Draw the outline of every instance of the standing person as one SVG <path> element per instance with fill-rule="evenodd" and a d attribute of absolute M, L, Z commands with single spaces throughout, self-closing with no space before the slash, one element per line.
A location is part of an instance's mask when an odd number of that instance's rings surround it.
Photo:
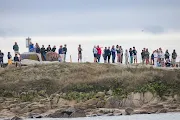
<path fill-rule="evenodd" d="M 40 51 L 42 56 L 45 61 L 46 61 L 46 50 L 43 44 L 42 47 Z"/>
<path fill-rule="evenodd" d="M 136 63 L 137 65 L 137 51 L 135 47 L 133 47 L 133 53 L 134 61 L 134 65 Z"/>
<path fill-rule="evenodd" d="M 56 52 L 56 46 L 54 46 L 51 51 L 54 52 Z"/>
<path fill-rule="evenodd" d="M 60 47 L 58 51 L 59 55 L 59 62 L 62 62 L 64 59 L 64 54 L 62 45 L 60 45 Z"/>
<path fill-rule="evenodd" d="M 151 55 L 151 65 L 154 65 L 154 50 L 153 53 Z"/>
<path fill-rule="evenodd" d="M 97 54 L 98 52 L 96 46 L 94 46 L 93 51 L 94 59 L 94 63 L 98 62 L 97 61 Z"/>
<path fill-rule="evenodd" d="M 108 51 L 107 47 L 105 47 L 103 54 L 104 59 L 104 63 L 107 63 Z"/>
<path fill-rule="evenodd" d="M 13 46 L 14 54 L 19 54 L 19 47 L 16 41 L 15 44 Z"/>
<path fill-rule="evenodd" d="M 143 66 L 144 65 L 145 59 L 145 52 L 146 51 L 142 50 L 141 54 L 142 62 Z"/>
<path fill-rule="evenodd" d="M 67 50 L 67 45 L 65 44 L 63 48 L 64 60 L 63 58 L 64 62 L 66 62 L 66 58 Z"/>
<path fill-rule="evenodd" d="M 120 50 L 120 46 L 118 45 L 116 46 L 117 58 L 117 63 L 121 63 L 121 57 Z"/>
<path fill-rule="evenodd" d="M 8 60 L 8 65 L 11 65 L 12 63 L 12 57 L 10 52 L 9 51 L 7 56 Z"/>
<path fill-rule="evenodd" d="M 82 50 L 81 45 L 79 45 L 78 50 L 78 62 L 82 62 Z"/>
<path fill-rule="evenodd" d="M 36 53 L 41 53 L 41 50 L 38 44 L 37 42 L 35 48 L 36 46 Z"/>
<path fill-rule="evenodd" d="M 175 67 L 176 63 L 177 54 L 175 50 L 173 50 L 172 57 L 172 66 Z"/>
<path fill-rule="evenodd" d="M 18 62 L 20 62 L 19 58 L 17 54 L 15 54 L 14 61 L 16 68 L 20 63 Z"/>
<path fill-rule="evenodd" d="M 168 51 L 169 50 L 166 50 L 165 55 L 165 60 L 168 59 L 170 59 L 170 55 Z"/>
<path fill-rule="evenodd" d="M 99 46 L 98 44 L 97 49 L 98 53 L 97 54 L 97 58 L 99 64 L 100 61 L 102 52 L 100 47 Z"/>
<path fill-rule="evenodd" d="M 156 49 L 153 54 L 154 54 L 154 66 L 157 67 L 158 65 L 158 51 Z"/>
<path fill-rule="evenodd" d="M 115 63 L 116 51 L 115 47 L 114 46 L 113 44 L 111 51 L 112 57 L 112 63 Z"/>
<path fill-rule="evenodd" d="M 130 64 L 133 64 L 133 51 L 131 47 L 129 50 L 130 60 Z"/>
<path fill-rule="evenodd" d="M 129 57 L 128 50 L 126 48 L 125 55 L 125 64 L 128 65 L 128 61 Z"/>
<path fill-rule="evenodd" d="M 108 59 L 108 63 L 110 63 L 111 53 L 110 47 L 108 47 L 107 52 Z"/>
<path fill-rule="evenodd" d="M 2 53 L 0 49 L 0 66 L 3 67 L 4 63 L 3 61 L 4 55 L 3 51 Z"/>
<path fill-rule="evenodd" d="M 163 51 L 162 50 L 161 48 L 160 55 L 160 61 L 161 67 L 164 67 L 165 65 L 164 60 L 165 56 Z"/>
<path fill-rule="evenodd" d="M 150 64 L 149 63 L 149 56 L 150 54 L 147 48 L 145 52 L 146 65 Z"/>
<path fill-rule="evenodd" d="M 123 62 L 123 51 L 124 53 L 122 46 L 120 46 L 120 52 L 121 58 L 120 61 L 122 65 Z"/>
<path fill-rule="evenodd" d="M 29 52 L 34 52 L 34 44 L 31 42 L 30 41 L 29 48 Z"/>
<path fill-rule="evenodd" d="M 52 51 L 51 50 L 51 46 L 49 44 L 46 50 L 48 52 Z"/>

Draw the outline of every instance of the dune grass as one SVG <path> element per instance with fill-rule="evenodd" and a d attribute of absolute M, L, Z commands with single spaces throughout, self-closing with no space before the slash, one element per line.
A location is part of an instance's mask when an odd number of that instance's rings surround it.
<path fill-rule="evenodd" d="M 104 64 L 84 63 L 80 64 L 76 63 L 64 63 L 60 64 L 36 65 L 35 66 L 20 68 L 22 69 L 14 68 L 8 68 L 5 70 L 0 72 L 0 97 L 11 97 L 16 96 L 24 92 L 35 91 L 40 94 L 42 91 L 49 96 L 54 93 L 67 93 L 67 95 L 72 94 L 83 93 L 89 97 L 88 95 L 92 95 L 100 91 L 107 91 L 111 89 L 114 95 L 125 96 L 132 92 L 143 92 L 150 91 L 155 93 L 161 96 L 167 95 L 180 94 L 180 70 L 165 70 L 149 68 L 124 68 L 114 65 Z"/>

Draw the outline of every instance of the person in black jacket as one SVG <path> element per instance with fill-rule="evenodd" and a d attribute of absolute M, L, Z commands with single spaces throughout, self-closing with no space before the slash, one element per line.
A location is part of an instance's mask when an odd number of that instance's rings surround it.
<path fill-rule="evenodd" d="M 44 60 L 46 61 L 46 50 L 44 46 L 45 45 L 42 45 L 41 52 L 41 54 Z"/>
<path fill-rule="evenodd" d="M 36 44 L 36 53 L 41 53 L 41 50 L 37 42 Z"/>
<path fill-rule="evenodd" d="M 54 52 L 56 51 L 56 46 L 54 46 L 51 51 Z"/>
<path fill-rule="evenodd" d="M 104 58 L 104 63 L 107 63 L 107 55 L 108 57 L 107 52 L 107 47 L 105 47 L 103 56 Z"/>
<path fill-rule="evenodd" d="M 111 53 L 111 49 L 112 48 L 108 47 L 107 51 L 108 63 L 110 63 Z"/>
<path fill-rule="evenodd" d="M 49 44 L 46 51 L 49 52 L 51 51 L 51 46 Z"/>

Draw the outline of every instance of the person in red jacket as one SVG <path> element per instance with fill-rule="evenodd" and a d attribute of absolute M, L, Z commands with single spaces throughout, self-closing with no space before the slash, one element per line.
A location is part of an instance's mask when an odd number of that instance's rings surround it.
<path fill-rule="evenodd" d="M 101 48 L 100 48 L 98 44 L 97 49 L 97 59 L 99 64 L 102 52 Z"/>

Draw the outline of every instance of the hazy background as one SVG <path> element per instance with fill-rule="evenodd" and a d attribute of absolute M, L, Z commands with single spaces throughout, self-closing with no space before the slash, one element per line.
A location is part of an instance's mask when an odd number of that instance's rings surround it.
<path fill-rule="evenodd" d="M 180 52 L 179 43 L 180 37 L 180 1 L 176 0 L 111 0 L 0 0 L 0 49 L 7 53 L 8 51 L 12 52 L 12 47 L 15 41 L 17 41 L 20 47 L 20 51 L 23 52 L 28 51 L 25 47 L 25 40 L 28 36 L 31 37 L 33 42 L 46 45 L 50 44 L 51 46 L 55 45 L 58 47 L 62 44 L 68 44 L 68 56 L 72 54 L 73 61 L 77 61 L 77 48 L 78 44 L 82 44 L 84 60 L 87 61 L 93 61 L 92 48 L 93 46 L 98 44 L 101 46 L 110 46 L 118 44 L 123 46 L 124 50 L 130 47 L 136 46 L 138 50 L 138 55 L 140 60 L 140 53 L 142 48 L 148 47 L 151 51 L 160 47 L 164 49 L 169 49 L 170 53 L 175 48 L 179 54 Z M 8 59 L 5 55 L 5 61 Z M 180 59 L 178 55 L 178 60 Z"/>

